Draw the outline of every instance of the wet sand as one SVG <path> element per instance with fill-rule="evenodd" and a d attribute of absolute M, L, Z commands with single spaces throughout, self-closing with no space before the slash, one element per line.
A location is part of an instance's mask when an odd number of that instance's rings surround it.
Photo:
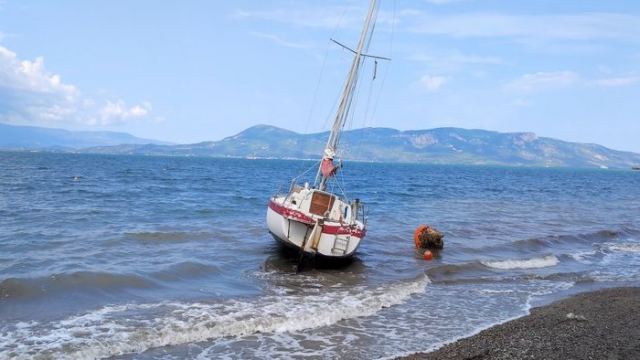
<path fill-rule="evenodd" d="M 640 359 L 640 286 L 631 288 L 614 288 L 580 294 L 548 305 L 532 309 L 530 315 L 487 329 L 473 336 L 456 341 L 430 353 L 418 353 L 400 359 L 583 359 Z"/>

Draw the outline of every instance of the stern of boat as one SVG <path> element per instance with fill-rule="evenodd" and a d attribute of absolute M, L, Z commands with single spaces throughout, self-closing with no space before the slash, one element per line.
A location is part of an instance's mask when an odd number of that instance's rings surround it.
<path fill-rule="evenodd" d="M 308 210 L 314 210 L 313 195 L 318 190 L 308 190 L 308 194 L 303 193 L 299 196 L 293 198 L 283 195 L 275 196 L 270 199 L 267 211 L 267 224 L 269 231 L 276 240 L 286 246 L 297 249 L 303 248 L 306 253 L 335 258 L 350 257 L 355 253 L 366 233 L 364 222 L 355 220 L 345 221 L 341 215 L 343 210 L 348 213 L 352 209 L 343 201 L 336 198 L 331 201 L 331 210 L 335 207 L 340 212 L 325 211 L 322 216 Z"/>

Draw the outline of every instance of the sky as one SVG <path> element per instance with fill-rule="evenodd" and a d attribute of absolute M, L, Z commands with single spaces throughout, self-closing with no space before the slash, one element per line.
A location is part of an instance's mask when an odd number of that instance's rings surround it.
<path fill-rule="evenodd" d="M 329 40 L 333 38 L 354 48 L 369 1 L 362 0 L 322 1 L 265 0 L 261 1 L 96 1 L 0 0 L 0 122 L 71 129 L 125 131 L 137 136 L 179 143 L 224 139 L 256 124 L 268 124 L 304 133 L 328 130 L 352 55 Z M 640 152 L 640 2 L 635 0 L 501 0 L 381 0 L 369 53 L 393 59 L 364 62 L 349 129 L 375 125 L 403 130 L 448 127 L 476 128 L 506 132 L 529 132 L 570 141 L 597 143 L 616 149 Z"/>

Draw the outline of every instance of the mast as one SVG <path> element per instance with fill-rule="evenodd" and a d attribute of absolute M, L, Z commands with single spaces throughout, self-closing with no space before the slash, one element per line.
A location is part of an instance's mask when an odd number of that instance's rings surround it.
<path fill-rule="evenodd" d="M 352 50 L 354 54 L 354 58 L 343 89 L 335 119 L 325 149 L 329 149 L 334 152 L 337 150 L 340 134 L 346 122 L 352 101 L 353 93 L 357 83 L 359 69 L 362 62 L 363 52 L 368 43 L 367 39 L 369 35 L 370 26 L 376 10 L 377 0 L 371 0 L 369 8 L 356 50 Z M 328 178 L 322 176 L 320 165 L 317 174 L 315 182 L 319 190 L 325 190 Z"/>

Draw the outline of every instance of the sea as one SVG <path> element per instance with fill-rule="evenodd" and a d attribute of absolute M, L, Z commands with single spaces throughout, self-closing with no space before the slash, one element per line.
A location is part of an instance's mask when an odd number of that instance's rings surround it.
<path fill-rule="evenodd" d="M 283 251 L 266 230 L 265 219 L 268 197 L 289 187 L 291 179 L 307 170 L 307 177 L 315 175 L 314 161 L 0 152 L 0 359 L 266 359 L 382 359 L 428 350 L 528 313 L 531 308 L 580 292 L 607 287 L 640 285 L 640 173 L 627 170 L 526 168 L 345 162 L 334 190 L 365 203 L 368 233 L 351 262 L 327 265 L 310 258 L 296 274 L 297 256 Z M 445 234 L 445 247 L 428 262 L 414 249 L 413 232 L 421 223 L 433 226 Z"/>

